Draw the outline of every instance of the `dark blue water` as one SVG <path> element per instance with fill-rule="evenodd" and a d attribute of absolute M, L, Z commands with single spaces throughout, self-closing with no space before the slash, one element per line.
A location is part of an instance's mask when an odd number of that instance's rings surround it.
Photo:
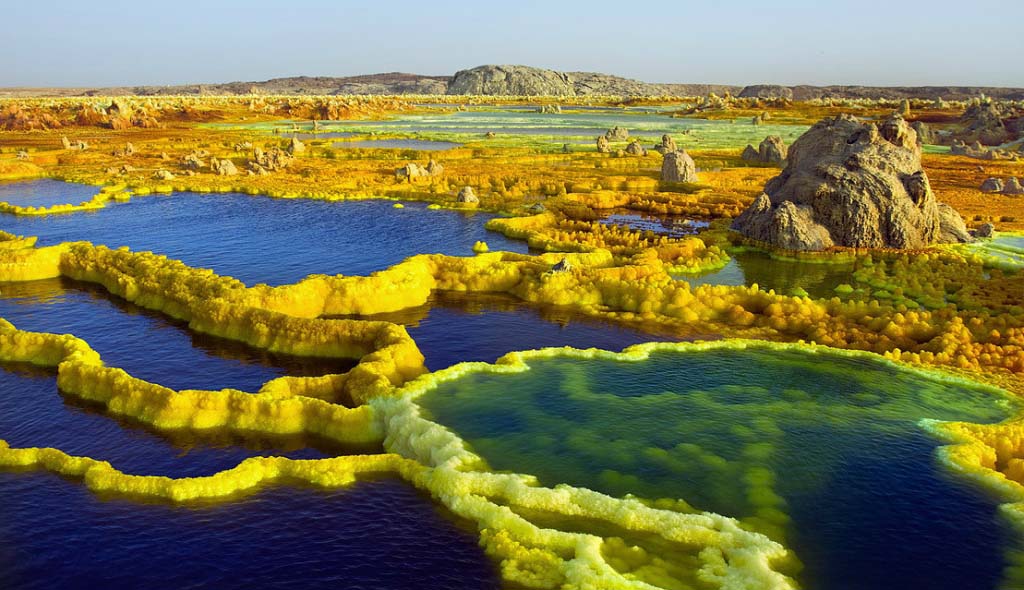
<path fill-rule="evenodd" d="M 113 247 L 126 246 L 135 251 L 151 251 L 239 279 L 249 285 L 264 283 L 275 285 L 293 283 L 313 273 L 366 275 L 393 265 L 414 254 L 438 253 L 469 256 L 476 241 L 487 241 L 491 250 L 528 251 L 527 243 L 510 239 L 482 227 L 494 215 L 444 210 L 428 210 L 425 203 L 408 203 L 404 209 L 393 209 L 392 202 L 375 200 L 332 202 L 303 199 L 275 199 L 237 194 L 212 194 L 179 193 L 169 197 L 153 196 L 136 198 L 127 203 L 113 203 L 104 209 L 67 215 L 39 217 L 4 216 L 0 221 L 0 229 L 20 235 L 39 235 L 39 245 L 50 245 L 65 241 L 84 240 Z"/>
<path fill-rule="evenodd" d="M 401 481 L 389 478 L 358 483 L 349 488 L 329 491 L 276 486 L 238 501 L 203 507 L 181 507 L 97 498 L 80 485 L 45 473 L 0 473 L 0 586 L 6 590 L 95 589 L 294 589 L 495 590 L 501 586 L 493 566 L 482 556 L 475 531 L 462 528 L 424 496 Z"/>
<path fill-rule="evenodd" d="M 285 587 L 301 581 L 301 587 L 402 588 L 497 588 L 497 573 L 477 545 L 477 534 L 433 506 L 431 500 L 393 478 L 358 485 L 351 489 L 326 492 L 275 486 L 253 496 L 201 508 L 174 507 L 115 498 L 99 499 L 78 483 L 39 472 L 0 472 L 0 587 L 5 589 L 66 588 L 216 587 L 220 588 Z M 181 325 L 121 301 L 96 288 L 72 282 L 51 280 L 0 286 L 0 315 L 25 329 L 70 332 L 87 339 L 109 364 L 128 369 L 132 374 L 174 387 L 238 387 L 253 391 L 266 380 L 284 374 L 319 374 L 344 370 L 351 363 L 275 356 L 229 342 L 192 335 Z M 354 452 L 381 452 L 380 447 L 343 447 L 313 438 L 213 432 L 159 432 L 132 421 L 107 416 L 101 409 L 58 392 L 55 372 L 21 364 L 0 364 L 0 437 L 15 447 L 51 446 L 72 454 L 97 457 L 128 473 L 180 477 L 202 476 L 233 467 L 247 457 L 272 455 L 309 459 Z"/>
<path fill-rule="evenodd" d="M 172 320 L 161 314 L 142 309 L 109 294 L 101 288 L 90 284 L 53 279 L 26 283 L 0 283 L 0 316 L 24 330 L 57 333 L 69 333 L 85 340 L 99 353 L 106 364 L 124 369 L 134 376 L 175 389 L 213 389 L 232 388 L 255 393 L 266 381 L 285 375 L 318 375 L 347 372 L 357 361 L 345 359 L 314 359 L 273 354 L 231 341 L 194 333 L 188 330 L 186 324 Z"/>
<path fill-rule="evenodd" d="M 551 347 L 599 348 L 617 351 L 634 344 L 653 341 L 676 341 L 695 338 L 693 334 L 653 331 L 650 325 L 644 330 L 641 326 L 610 322 L 587 316 L 554 306 L 534 306 L 510 296 L 489 294 L 465 294 L 450 292 L 436 292 L 425 305 L 396 312 L 369 316 L 364 319 L 384 320 L 404 325 L 424 355 L 427 367 L 433 372 L 464 361 L 492 362 L 511 351 Z"/>
<path fill-rule="evenodd" d="M 28 181 L 0 182 L 0 202 L 5 202 L 18 206 L 48 207 L 61 204 L 71 204 L 76 205 L 93 197 L 100 191 L 99 187 L 74 183 L 70 183 L 49 179 L 38 179 Z"/>

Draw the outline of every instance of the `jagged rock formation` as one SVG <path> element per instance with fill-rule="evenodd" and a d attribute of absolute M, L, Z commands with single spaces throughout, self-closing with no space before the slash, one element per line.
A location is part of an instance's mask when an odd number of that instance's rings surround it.
<path fill-rule="evenodd" d="M 667 134 L 664 134 L 661 139 L 661 143 L 653 148 L 663 155 L 667 153 L 677 151 L 678 148 L 676 143 L 672 137 Z"/>
<path fill-rule="evenodd" d="M 637 140 L 632 140 L 628 145 L 625 151 L 627 154 L 637 156 L 646 156 L 648 152 Z"/>
<path fill-rule="evenodd" d="M 479 199 L 471 186 L 464 186 L 459 192 L 457 196 L 457 203 L 466 203 L 470 204 L 475 203 L 479 203 Z"/>
<path fill-rule="evenodd" d="M 597 137 L 596 142 L 597 151 L 600 153 L 610 153 L 611 149 L 610 148 L 609 141 L 607 137 L 602 135 Z"/>
<path fill-rule="evenodd" d="M 994 224 L 990 223 L 985 223 L 977 228 L 974 233 L 975 238 L 989 238 L 993 237 L 995 230 Z"/>
<path fill-rule="evenodd" d="M 296 137 L 292 137 L 289 145 L 287 149 L 288 152 L 293 155 L 304 152 L 305 150 L 305 145 Z"/>
<path fill-rule="evenodd" d="M 1001 179 L 992 177 L 985 180 L 980 187 L 981 192 L 994 193 L 1002 192 L 1004 185 Z"/>
<path fill-rule="evenodd" d="M 211 167 L 212 171 L 221 176 L 231 176 L 238 175 L 239 173 L 238 169 L 232 161 L 228 159 L 219 160 L 216 158 L 211 158 Z"/>
<path fill-rule="evenodd" d="M 934 134 L 927 124 L 921 121 L 917 121 L 912 124 L 912 127 L 917 134 L 918 142 L 919 145 L 930 144 L 934 144 L 936 139 Z"/>
<path fill-rule="evenodd" d="M 1010 177 L 1006 182 L 1002 191 L 1002 194 L 1013 195 L 1019 195 L 1024 194 L 1024 188 L 1017 177 Z"/>
<path fill-rule="evenodd" d="M 746 161 L 778 164 L 784 162 L 787 156 L 787 148 L 781 137 L 776 135 L 769 135 L 760 143 L 758 149 L 755 150 L 752 145 L 748 144 L 741 155 L 741 158 Z"/>
<path fill-rule="evenodd" d="M 957 242 L 970 240 L 962 219 L 951 207 L 938 203 L 921 166 L 921 155 L 915 131 L 896 114 L 879 125 L 864 123 L 849 115 L 823 119 L 797 140 L 789 150 L 786 169 L 766 184 L 764 193 L 734 221 L 732 228 L 753 239 L 790 250 L 819 250 L 834 246 L 870 248 L 921 248 L 937 242 Z"/>
<path fill-rule="evenodd" d="M 605 136 L 608 140 L 613 141 L 624 141 L 629 138 L 629 132 L 627 128 L 616 126 L 606 131 Z"/>
<path fill-rule="evenodd" d="M 664 155 L 660 177 L 662 181 L 671 182 L 696 182 L 698 179 L 694 160 L 683 150 L 678 150 Z"/>

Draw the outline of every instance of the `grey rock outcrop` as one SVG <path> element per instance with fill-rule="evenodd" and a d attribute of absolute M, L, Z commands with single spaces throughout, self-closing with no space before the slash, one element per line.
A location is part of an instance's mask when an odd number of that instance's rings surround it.
<path fill-rule="evenodd" d="M 919 145 L 928 144 L 935 144 L 935 138 L 932 131 L 926 123 L 919 121 L 912 123 L 912 127 L 917 134 L 918 142 Z"/>
<path fill-rule="evenodd" d="M 661 139 L 661 143 L 653 148 L 663 155 L 670 152 L 677 151 L 678 147 L 674 139 L 669 134 L 664 134 Z"/>
<path fill-rule="evenodd" d="M 780 136 L 770 135 L 765 138 L 756 150 L 752 145 L 748 144 L 740 156 L 744 161 L 779 164 L 786 160 L 788 149 Z"/>
<path fill-rule="evenodd" d="M 397 169 L 395 173 L 397 178 L 400 180 L 410 180 L 424 176 L 426 176 L 426 171 L 417 164 L 415 163 L 407 163 L 407 164 Z"/>
<path fill-rule="evenodd" d="M 671 182 L 696 182 L 698 179 L 695 162 L 684 150 L 678 150 L 664 155 L 660 177 L 662 181 Z"/>
<path fill-rule="evenodd" d="M 610 148 L 609 142 L 606 136 L 598 136 L 596 140 L 597 151 L 600 153 L 610 153 L 611 149 Z"/>
<path fill-rule="evenodd" d="M 627 154 L 637 156 L 646 156 L 648 152 L 636 139 L 628 144 L 625 150 Z"/>
<path fill-rule="evenodd" d="M 459 192 L 457 196 L 457 203 L 479 203 L 479 199 L 476 195 L 472 187 L 468 186 L 464 186 Z"/>
<path fill-rule="evenodd" d="M 861 122 L 848 114 L 820 121 L 796 141 L 789 150 L 786 167 L 780 175 L 767 182 L 764 193 L 732 223 L 732 228 L 750 238 L 782 248 L 794 250 L 819 250 L 834 246 L 869 248 L 922 248 L 937 242 L 964 241 L 969 239 L 962 219 L 952 208 L 938 203 L 921 166 L 921 155 L 915 131 L 897 114 L 878 125 Z"/>
<path fill-rule="evenodd" d="M 1002 192 L 1004 185 L 1001 179 L 992 177 L 985 180 L 980 187 L 981 192 L 996 193 Z"/>
<path fill-rule="evenodd" d="M 738 96 L 740 98 L 780 99 L 793 100 L 793 91 L 790 87 L 778 85 L 761 84 L 759 85 L 752 85 L 744 87 L 740 92 Z"/>
<path fill-rule="evenodd" d="M 781 163 L 786 159 L 788 151 L 781 137 L 776 135 L 768 135 L 761 143 L 758 149 L 758 153 L 760 161 L 768 163 Z"/>
<path fill-rule="evenodd" d="M 577 93 L 572 79 L 568 74 L 545 69 L 516 65 L 487 65 L 457 72 L 448 85 L 447 93 L 451 95 L 467 94 L 474 95 L 498 95 L 553 96 L 575 96 Z"/>
<path fill-rule="evenodd" d="M 432 159 L 431 158 L 425 168 L 426 173 L 430 176 L 434 177 L 442 175 L 444 171 L 444 167 L 439 163 Z"/>
<path fill-rule="evenodd" d="M 977 228 L 974 233 L 974 236 L 978 238 L 989 238 L 993 237 L 995 232 L 995 228 L 994 224 L 990 223 L 985 223 Z"/>
<path fill-rule="evenodd" d="M 289 145 L 287 151 L 292 155 L 304 152 L 306 148 L 304 144 L 296 137 L 292 137 Z"/>
<path fill-rule="evenodd" d="M 608 140 L 613 141 L 626 141 L 629 137 L 629 132 L 627 128 L 616 126 L 606 131 L 605 136 Z"/>
<path fill-rule="evenodd" d="M 1016 177 L 1010 177 L 1006 182 L 1004 187 L 1002 191 L 1003 194 L 1013 195 L 1017 195 L 1024 194 L 1024 188 Z"/>
<path fill-rule="evenodd" d="M 228 159 L 219 160 L 216 158 L 211 158 L 211 169 L 217 174 L 221 176 L 234 176 L 239 174 L 238 169 L 232 161 Z"/>

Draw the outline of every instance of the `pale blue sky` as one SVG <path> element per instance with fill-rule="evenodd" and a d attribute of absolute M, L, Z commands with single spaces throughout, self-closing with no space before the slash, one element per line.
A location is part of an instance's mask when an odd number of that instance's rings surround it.
<path fill-rule="evenodd" d="M 333 0 L 162 1 L 11 0 L 5 3 L 0 29 L 0 86 L 92 86 L 243 81 L 298 75 L 340 76 L 395 71 L 442 75 L 486 63 L 524 64 L 570 71 L 600 71 L 652 82 L 922 85 L 988 85 L 1024 87 L 1024 0 L 871 0 L 830 2 L 823 0 L 642 1 L 584 2 L 519 0 L 501 3 L 439 0 L 354 2 Z"/>

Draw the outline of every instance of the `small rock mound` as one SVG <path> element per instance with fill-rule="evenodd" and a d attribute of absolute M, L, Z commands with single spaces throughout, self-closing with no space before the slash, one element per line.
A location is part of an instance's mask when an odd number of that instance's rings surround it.
<path fill-rule="evenodd" d="M 629 143 L 625 151 L 627 154 L 637 156 L 646 156 L 648 152 L 637 140 L 635 140 Z"/>
<path fill-rule="evenodd" d="M 653 148 L 663 155 L 667 153 L 677 151 L 678 148 L 676 143 L 672 137 L 667 134 L 664 134 L 661 139 L 661 143 Z"/>
<path fill-rule="evenodd" d="M 786 169 L 766 184 L 764 193 L 731 225 L 733 229 L 753 239 L 790 250 L 819 250 L 834 246 L 869 248 L 922 248 L 937 242 L 962 242 L 970 239 L 962 219 L 952 208 L 938 203 L 921 166 L 921 154 L 915 131 L 897 114 L 878 125 L 864 123 L 849 115 L 823 119 L 797 140 L 789 150 Z"/>
<path fill-rule="evenodd" d="M 664 155 L 661 172 L 661 180 L 668 182 L 696 182 L 698 179 L 695 162 L 684 150 L 678 150 Z"/>
<path fill-rule="evenodd" d="M 479 203 L 479 199 L 476 195 L 472 187 L 468 186 L 464 186 L 459 192 L 457 198 L 457 203 Z"/>
<path fill-rule="evenodd" d="M 978 238 L 992 238 L 995 232 L 995 228 L 994 224 L 990 223 L 986 223 L 975 229 L 974 236 Z"/>
<path fill-rule="evenodd" d="M 777 164 L 783 163 L 786 159 L 788 150 L 780 136 L 774 135 L 770 135 L 764 139 L 756 150 L 749 143 L 742 153 L 741 158 L 746 161 Z"/>
<path fill-rule="evenodd" d="M 998 193 L 1003 191 L 1004 187 L 1003 180 L 992 177 L 985 180 L 982 184 L 980 188 L 981 191 L 991 193 Z"/>
<path fill-rule="evenodd" d="M 604 137 L 610 141 L 626 141 L 629 137 L 629 132 L 627 128 L 616 126 L 611 129 L 607 130 Z"/>
<path fill-rule="evenodd" d="M 609 141 L 606 136 L 600 136 L 596 138 L 597 151 L 600 153 L 610 153 L 611 149 L 609 143 Z"/>

